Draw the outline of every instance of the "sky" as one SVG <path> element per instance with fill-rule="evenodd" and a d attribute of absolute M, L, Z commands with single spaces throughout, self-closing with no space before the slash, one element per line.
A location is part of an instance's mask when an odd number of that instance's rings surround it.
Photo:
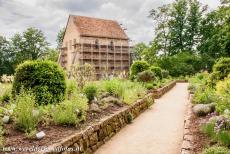
<path fill-rule="evenodd" d="M 15 33 L 19 33 L 23 32 L 26 28 L 30 27 L 34 27 L 42 30 L 51 46 L 56 46 L 56 37 L 58 32 L 61 28 L 66 26 L 67 21 L 69 14 L 95 17 L 115 20 L 122 24 L 122 27 L 126 29 L 127 34 L 134 44 L 139 42 L 143 42 L 148 43 L 153 39 L 154 35 L 154 25 L 152 20 L 148 17 L 150 9 L 155 9 L 163 4 L 167 4 L 173 2 L 173 0 L 0 0 L 0 35 L 4 36 L 8 38 L 12 37 Z M 209 5 L 211 10 L 216 8 L 219 4 L 219 0 L 200 0 L 201 3 Z"/>

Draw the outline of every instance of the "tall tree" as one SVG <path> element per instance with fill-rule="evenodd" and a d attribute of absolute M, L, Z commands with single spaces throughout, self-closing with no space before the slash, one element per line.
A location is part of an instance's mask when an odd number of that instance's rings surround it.
<path fill-rule="evenodd" d="M 157 43 L 157 49 L 159 54 L 164 54 L 162 55 L 167 56 L 170 51 L 169 52 L 170 47 L 169 30 L 170 10 L 170 5 L 164 5 L 160 7 L 159 7 L 156 9 L 151 9 L 149 18 L 150 17 L 153 19 L 155 27 L 155 36 L 156 34 L 154 41 L 156 43 L 155 46 L 155 48 Z"/>
<path fill-rule="evenodd" d="M 13 66 L 13 60 L 12 53 L 10 49 L 10 42 L 5 38 L 1 36 L 0 37 L 0 76 L 4 74 L 13 74 L 14 71 Z"/>
<path fill-rule="evenodd" d="M 186 25 L 187 9 L 188 11 L 187 1 L 185 0 L 175 0 L 177 1 L 172 4 L 171 17 L 171 19 L 169 25 L 170 23 L 170 30 L 171 48 L 170 52 L 171 51 L 170 55 L 173 55 L 181 52 L 185 50 L 185 39 L 186 35 L 185 34 Z"/>
<path fill-rule="evenodd" d="M 137 60 L 141 60 L 143 56 L 143 51 L 147 48 L 149 47 L 144 43 L 139 43 L 135 45 L 133 49 L 133 53 L 132 60 L 135 60 L 133 61 Z"/>
<path fill-rule="evenodd" d="M 11 38 L 12 44 L 12 50 L 15 52 L 16 56 L 16 62 L 17 64 L 22 62 L 25 60 L 35 60 L 41 58 L 42 58 L 46 55 L 49 43 L 47 42 L 45 37 L 42 31 L 35 28 L 29 28 L 25 31 L 24 31 L 22 35 L 18 34 L 15 34 L 13 38 Z"/>
<path fill-rule="evenodd" d="M 202 23 L 202 27 L 201 30 L 202 36 L 200 45 L 198 49 L 201 55 L 206 59 L 209 64 L 209 69 L 212 65 L 214 60 L 221 57 L 229 57 L 230 55 L 230 1 L 228 0 L 223 0 L 221 4 L 222 4 L 218 9 L 211 12 L 207 14 L 207 16 L 203 19 Z M 208 59 L 206 58 L 209 57 Z"/>
<path fill-rule="evenodd" d="M 196 51 L 197 46 L 200 40 L 201 35 L 200 34 L 200 29 L 201 25 L 202 15 L 206 10 L 207 7 L 206 6 L 202 7 L 201 3 L 197 0 L 189 0 L 189 9 L 188 13 L 186 26 L 185 33 L 185 49 L 188 51 Z"/>
<path fill-rule="evenodd" d="M 63 28 L 59 30 L 56 41 L 57 43 L 57 49 L 61 48 L 62 44 L 64 38 L 65 28 Z"/>

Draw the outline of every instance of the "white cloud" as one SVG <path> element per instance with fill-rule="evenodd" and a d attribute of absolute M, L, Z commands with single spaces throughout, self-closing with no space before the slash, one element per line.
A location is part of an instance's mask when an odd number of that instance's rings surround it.
<path fill-rule="evenodd" d="M 0 0 L 0 35 L 10 37 L 17 32 L 22 32 L 27 28 L 32 26 L 41 29 L 45 34 L 49 42 L 54 45 L 55 44 L 56 36 L 60 28 L 65 26 L 69 14 L 77 14 L 81 15 L 92 16 L 116 20 L 120 23 L 122 23 L 124 28 L 127 28 L 127 33 L 130 38 L 136 42 L 142 41 L 147 43 L 147 42 L 151 41 L 154 35 L 153 26 L 153 22 L 147 17 L 149 12 L 152 8 L 156 8 L 164 4 L 172 2 L 174 0 L 165 0 L 161 1 L 157 0 Z M 220 2 L 217 0 L 200 0 L 202 3 L 207 4 L 213 9 L 217 7 Z"/>

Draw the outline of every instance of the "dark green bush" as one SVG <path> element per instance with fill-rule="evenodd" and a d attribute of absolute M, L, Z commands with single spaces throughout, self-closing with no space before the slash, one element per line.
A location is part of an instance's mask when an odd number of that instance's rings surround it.
<path fill-rule="evenodd" d="M 150 69 L 154 74 L 154 75 L 160 79 L 162 79 L 162 71 L 160 67 L 152 66 L 151 65 Z"/>
<path fill-rule="evenodd" d="M 19 65 L 16 70 L 15 79 L 14 78 L 12 93 L 14 98 L 17 94 L 19 94 L 21 89 L 27 89 L 31 90 L 35 97 L 38 104 L 42 104 L 57 103 L 63 100 L 64 100 L 65 96 L 66 88 L 65 76 L 63 71 L 60 66 L 59 67 L 56 63 L 49 61 L 27 61 L 22 64 Z"/>
<path fill-rule="evenodd" d="M 141 72 L 137 74 L 137 80 L 141 82 L 148 82 L 153 81 L 155 77 L 153 72 L 149 70 L 148 70 Z"/>
<path fill-rule="evenodd" d="M 158 60 L 157 63 L 161 68 L 169 71 L 169 75 L 176 77 L 190 75 L 194 74 L 205 68 L 204 64 L 202 61 L 201 57 L 195 55 L 188 52 L 184 52 L 177 54 L 177 55 L 165 57 Z"/>
<path fill-rule="evenodd" d="M 210 78 L 211 80 L 210 79 L 211 84 L 215 84 L 217 81 L 222 80 L 230 74 L 230 58 L 222 58 L 220 59 L 215 63 L 213 67 L 213 71 Z"/>
<path fill-rule="evenodd" d="M 131 69 L 131 77 L 134 78 L 135 78 L 137 74 L 144 71 L 149 69 L 150 65 L 145 61 L 136 61 L 132 64 Z"/>
<path fill-rule="evenodd" d="M 162 78 L 168 78 L 169 76 L 169 71 L 165 70 L 163 70 L 161 72 L 162 74 Z"/>
<path fill-rule="evenodd" d="M 90 103 L 94 98 L 95 96 L 96 98 L 98 90 L 96 86 L 94 85 L 85 85 L 83 89 L 84 94 L 85 94 L 89 101 Z"/>

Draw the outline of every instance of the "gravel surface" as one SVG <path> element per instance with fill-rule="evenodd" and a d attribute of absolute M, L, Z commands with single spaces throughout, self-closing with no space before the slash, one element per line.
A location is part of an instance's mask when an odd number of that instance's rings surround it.
<path fill-rule="evenodd" d="M 129 125 L 124 128 L 118 133 L 109 141 L 98 149 L 94 154 L 179 154 L 181 146 L 183 135 L 184 121 L 184 117 L 186 109 L 186 105 L 188 102 L 188 98 L 187 83 L 178 83 L 171 91 L 167 93 L 159 99 L 156 100 L 155 104 L 150 107 L 150 109 L 144 112 Z"/>

